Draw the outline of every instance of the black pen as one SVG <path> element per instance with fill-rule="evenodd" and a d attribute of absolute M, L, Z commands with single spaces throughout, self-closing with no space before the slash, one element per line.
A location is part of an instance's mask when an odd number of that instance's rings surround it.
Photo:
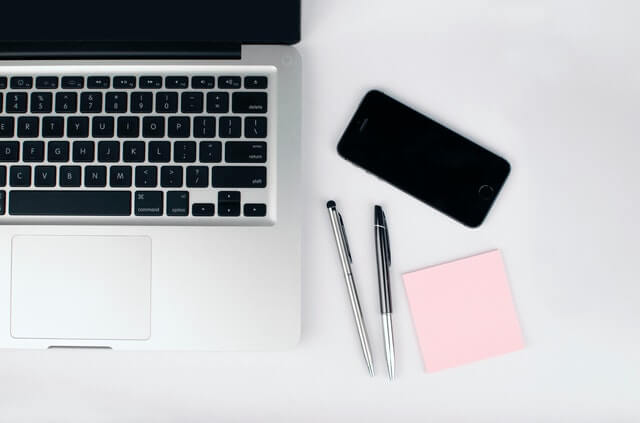
<path fill-rule="evenodd" d="M 382 320 L 383 334 L 385 346 L 385 352 L 388 372 L 390 380 L 394 380 L 395 370 L 395 359 L 394 342 L 392 322 L 392 307 L 389 270 L 391 263 L 391 256 L 389 238 L 386 218 L 381 206 L 376 205 L 374 211 L 374 226 L 376 257 L 379 288 L 380 305 Z"/>

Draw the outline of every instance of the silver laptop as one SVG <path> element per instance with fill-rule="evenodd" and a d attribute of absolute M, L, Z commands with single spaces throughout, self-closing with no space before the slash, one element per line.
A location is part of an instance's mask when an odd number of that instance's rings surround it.
<path fill-rule="evenodd" d="M 4 12 L 10 18 L 0 28 L 0 348 L 102 347 L 125 350 L 278 350 L 295 346 L 300 334 L 300 57 L 292 46 L 300 37 L 300 0 L 265 1 L 201 2 L 187 0 L 165 9 L 156 2 L 111 2 L 109 8 L 76 7 L 72 2 L 46 4 L 27 1 L 6 7 L 29 9 L 29 14 Z"/>

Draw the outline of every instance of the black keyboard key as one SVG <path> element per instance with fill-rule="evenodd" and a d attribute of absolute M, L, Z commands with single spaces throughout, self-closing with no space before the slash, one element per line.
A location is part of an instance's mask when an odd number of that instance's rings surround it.
<path fill-rule="evenodd" d="M 15 141 L 7 141 L 1 142 L 0 140 L 0 162 L 17 162 L 19 159 L 19 142 Z"/>
<path fill-rule="evenodd" d="M 110 169 L 110 187 L 119 187 L 126 188 L 131 187 L 132 183 L 132 168 L 129 166 L 111 166 Z"/>
<path fill-rule="evenodd" d="M 26 113 L 27 109 L 27 93 L 19 92 L 14 92 L 10 93 L 7 93 L 6 100 L 6 113 Z"/>
<path fill-rule="evenodd" d="M 39 136 L 39 118 L 35 117 L 19 117 L 17 124 L 17 129 L 18 137 L 23 138 L 34 138 Z"/>
<path fill-rule="evenodd" d="M 230 141 L 225 144 L 225 161 L 231 163 L 265 163 L 267 159 L 267 144 L 264 142 L 248 142 L 250 141 L 232 142 Z"/>
<path fill-rule="evenodd" d="M 234 113 L 267 113 L 267 94 L 264 92 L 234 92 L 232 98 L 232 109 Z"/>
<path fill-rule="evenodd" d="M 214 88 L 215 84 L 215 79 L 214 77 L 204 76 L 193 76 L 191 82 L 192 88 L 205 89 L 210 89 Z"/>
<path fill-rule="evenodd" d="M 250 166 L 214 166 L 212 169 L 212 186 L 215 188 L 262 188 L 266 187 L 267 182 L 266 167 Z"/>
<path fill-rule="evenodd" d="M 136 88 L 136 78 L 132 76 L 116 76 L 113 81 L 113 85 L 115 89 L 132 89 Z"/>
<path fill-rule="evenodd" d="M 140 133 L 139 123 L 139 117 L 131 116 L 124 117 L 118 117 L 118 126 L 117 131 L 118 137 L 123 138 L 138 138 Z"/>
<path fill-rule="evenodd" d="M 215 138 L 215 117 L 195 117 L 194 120 L 193 136 L 197 138 Z"/>
<path fill-rule="evenodd" d="M 144 162 L 145 158 L 145 143 L 142 141 L 126 141 L 123 145 L 123 160 L 126 162 Z"/>
<path fill-rule="evenodd" d="M 218 79 L 218 84 L 219 88 L 228 89 L 236 89 L 240 88 L 241 84 L 241 78 L 238 76 L 220 76 Z"/>
<path fill-rule="evenodd" d="M 162 77 L 158 76 L 141 76 L 139 79 L 139 84 L 140 88 L 149 89 L 157 89 L 162 88 Z"/>
<path fill-rule="evenodd" d="M 186 138 L 190 137 L 191 133 L 190 124 L 190 117 L 169 117 L 168 122 L 168 138 Z"/>
<path fill-rule="evenodd" d="M 109 92 L 106 94 L 105 105 L 105 111 L 108 113 L 126 113 L 128 105 L 128 97 L 126 92 Z"/>
<path fill-rule="evenodd" d="M 199 143 L 199 158 L 200 162 L 205 163 L 211 163 L 220 162 L 222 159 L 222 143 L 218 141 L 203 141 Z"/>
<path fill-rule="evenodd" d="M 245 120 L 245 138 L 265 138 L 267 135 L 267 118 L 263 117 L 246 117 Z"/>
<path fill-rule="evenodd" d="M 107 178 L 107 170 L 106 166 L 85 166 L 85 187 L 105 187 Z"/>
<path fill-rule="evenodd" d="M 181 187 L 183 184 L 183 168 L 180 166 L 163 166 L 161 169 L 161 187 Z"/>
<path fill-rule="evenodd" d="M 258 203 L 248 203 L 244 205 L 244 216 L 251 217 L 262 217 L 266 216 L 266 204 Z"/>
<path fill-rule="evenodd" d="M 64 89 L 80 89 L 84 88 L 84 77 L 76 76 L 70 76 L 66 77 L 62 77 L 61 87 Z"/>
<path fill-rule="evenodd" d="M 171 146 L 170 142 L 166 141 L 150 141 L 149 144 L 149 149 L 148 158 L 149 162 L 169 162 L 171 157 Z"/>
<path fill-rule="evenodd" d="M 145 188 L 153 188 L 157 186 L 157 167 L 153 166 L 139 166 L 135 168 L 135 183 L 136 187 Z"/>
<path fill-rule="evenodd" d="M 60 117 L 44 117 L 42 123 L 42 136 L 46 138 L 59 138 L 64 136 L 64 118 Z"/>
<path fill-rule="evenodd" d="M 78 96 L 76 92 L 57 92 L 56 95 L 56 102 L 55 109 L 56 113 L 75 113 L 77 110 L 77 96 Z"/>
<path fill-rule="evenodd" d="M 220 117 L 219 136 L 223 138 L 239 138 L 241 135 L 241 117 Z"/>
<path fill-rule="evenodd" d="M 199 92 L 183 92 L 181 96 L 181 113 L 202 113 L 203 111 L 204 98 L 203 93 Z"/>
<path fill-rule="evenodd" d="M 188 78 L 185 76 L 168 76 L 170 77 L 166 77 L 165 84 L 167 88 L 174 89 L 184 89 L 188 88 Z"/>
<path fill-rule="evenodd" d="M 29 187 L 31 184 L 31 166 L 11 166 L 10 171 L 10 176 L 9 181 L 11 187 Z"/>
<path fill-rule="evenodd" d="M 165 134 L 165 122 L 163 117 L 152 117 L 143 117 L 143 137 L 148 138 L 163 138 Z"/>
<path fill-rule="evenodd" d="M 48 162 L 67 162 L 69 159 L 69 141 L 50 141 L 47 144 Z"/>
<path fill-rule="evenodd" d="M 248 89 L 266 89 L 268 84 L 268 79 L 264 76 L 248 76 L 244 78 L 244 87 Z"/>
<path fill-rule="evenodd" d="M 81 166 L 60 166 L 60 187 L 79 187 L 81 184 Z"/>
<path fill-rule="evenodd" d="M 30 191 L 11 191 L 9 197 L 9 214 L 14 215 L 56 215 L 79 216 L 129 216 L 131 212 L 131 193 L 127 191 L 111 191 L 107 190 L 93 191 L 88 190 L 74 191 L 57 190 L 53 191 Z"/>
<path fill-rule="evenodd" d="M 241 195 L 240 191 L 220 191 L 218 194 L 218 201 L 219 203 L 228 202 L 237 202 L 239 203 L 241 199 Z"/>
<path fill-rule="evenodd" d="M 92 77 L 88 77 L 87 82 L 87 87 L 90 89 L 106 89 L 110 88 L 110 77 L 104 76 L 94 76 Z"/>
<path fill-rule="evenodd" d="M 67 136 L 70 138 L 87 138 L 89 134 L 89 117 L 69 117 L 67 123 Z"/>
<path fill-rule="evenodd" d="M 135 201 L 135 206 L 134 210 L 136 216 L 161 216 L 163 213 L 163 193 L 160 191 L 137 191 L 134 193 Z"/>
<path fill-rule="evenodd" d="M 48 92 L 34 92 L 31 94 L 31 98 L 30 107 L 31 113 L 49 113 L 52 111 L 53 97 L 52 93 Z"/>
<path fill-rule="evenodd" d="M 174 144 L 174 161 L 177 163 L 188 163 L 195 162 L 196 158 L 196 143 L 192 141 L 175 141 Z"/>
<path fill-rule="evenodd" d="M 12 138 L 15 132 L 14 127 L 14 117 L 0 117 L 0 138 Z"/>
<path fill-rule="evenodd" d="M 0 77 L 0 89 L 6 89 L 7 87 L 7 77 Z"/>
<path fill-rule="evenodd" d="M 31 89 L 33 86 L 33 77 L 21 76 L 15 76 L 17 77 L 12 77 L 10 83 L 12 89 Z"/>
<path fill-rule="evenodd" d="M 34 183 L 36 187 L 54 187 L 56 184 L 56 166 L 36 166 L 34 170 Z"/>
<path fill-rule="evenodd" d="M 156 113 L 176 113 L 178 109 L 178 94 L 175 92 L 158 92 L 156 95 Z"/>
<path fill-rule="evenodd" d="M 207 95 L 207 113 L 227 113 L 229 110 L 229 94 L 225 92 L 209 92 Z"/>
<path fill-rule="evenodd" d="M 58 77 L 37 77 L 36 80 L 36 88 L 41 89 L 57 89 L 59 81 L 58 82 Z"/>
<path fill-rule="evenodd" d="M 98 144 L 98 162 L 106 162 L 111 163 L 120 161 L 120 143 L 117 141 L 100 141 Z"/>
<path fill-rule="evenodd" d="M 2 190 L 0 190 L 0 215 L 4 215 L 6 211 L 6 205 L 5 207 L 6 197 L 6 192 Z"/>
<path fill-rule="evenodd" d="M 114 135 L 114 118 L 109 116 L 101 116 L 92 118 L 92 138 L 112 138 Z"/>
<path fill-rule="evenodd" d="M 226 217 L 234 217 L 240 215 L 240 202 L 223 202 L 218 204 L 218 215 Z"/>
<path fill-rule="evenodd" d="M 192 215 L 199 217 L 208 217 L 213 216 L 215 212 L 215 208 L 214 204 L 208 203 L 196 203 L 192 205 Z"/>
<path fill-rule="evenodd" d="M 153 98 L 152 93 L 148 92 L 135 92 L 131 94 L 131 113 L 152 113 L 152 108 Z"/>
<path fill-rule="evenodd" d="M 204 188 L 208 186 L 209 182 L 209 174 L 208 167 L 204 166 L 188 166 L 186 170 L 186 183 L 187 187 Z"/>
<path fill-rule="evenodd" d="M 73 144 L 73 153 L 72 158 L 73 162 L 82 162 L 86 163 L 94 161 L 95 151 L 95 146 L 93 141 L 75 141 Z"/>
<path fill-rule="evenodd" d="M 168 191 L 167 194 L 167 208 L 166 206 L 168 216 L 187 216 L 189 212 L 189 191 Z"/>
<path fill-rule="evenodd" d="M 4 102 L 3 104 L 4 94 L 2 93 L 0 93 L 0 113 L 1 113 L 3 109 L 3 106 Z"/>
<path fill-rule="evenodd" d="M 83 113 L 102 113 L 102 106 L 103 94 L 100 92 L 81 92 L 80 107 L 80 111 Z"/>
<path fill-rule="evenodd" d="M 43 162 L 45 154 L 44 153 L 44 141 L 25 141 L 23 144 L 23 162 Z"/>
<path fill-rule="evenodd" d="M 6 184 L 6 173 L 7 171 L 6 166 L 0 166 L 0 187 L 4 187 Z"/>

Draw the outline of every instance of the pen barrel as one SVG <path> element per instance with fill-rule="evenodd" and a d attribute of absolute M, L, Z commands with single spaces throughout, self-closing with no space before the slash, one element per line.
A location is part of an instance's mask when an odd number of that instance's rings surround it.
<path fill-rule="evenodd" d="M 391 313 L 392 309 L 391 292 L 390 288 L 389 261 L 388 254 L 386 253 L 387 243 L 385 230 L 381 227 L 375 225 L 375 243 L 376 257 L 379 291 L 380 309 L 381 313 Z"/>
<path fill-rule="evenodd" d="M 331 224 L 342 268 L 352 310 L 357 330 L 365 361 L 370 375 L 374 375 L 373 361 L 367 332 L 357 291 L 355 282 L 351 268 L 351 257 L 343 222 L 340 215 L 335 208 L 335 203 L 331 202 L 327 205 Z"/>

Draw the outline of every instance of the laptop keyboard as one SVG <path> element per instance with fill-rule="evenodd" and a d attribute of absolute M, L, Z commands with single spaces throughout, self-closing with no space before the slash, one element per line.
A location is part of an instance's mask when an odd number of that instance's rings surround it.
<path fill-rule="evenodd" d="M 237 67 L 230 69 L 212 66 L 178 73 L 96 73 L 92 70 L 84 74 L 19 74 L 2 76 L 0 67 L 0 223 L 36 223 L 44 221 L 71 223 L 205 225 L 261 225 L 273 223 L 274 172 L 275 138 L 270 119 L 274 115 L 273 88 L 275 81 L 273 70 Z"/>

